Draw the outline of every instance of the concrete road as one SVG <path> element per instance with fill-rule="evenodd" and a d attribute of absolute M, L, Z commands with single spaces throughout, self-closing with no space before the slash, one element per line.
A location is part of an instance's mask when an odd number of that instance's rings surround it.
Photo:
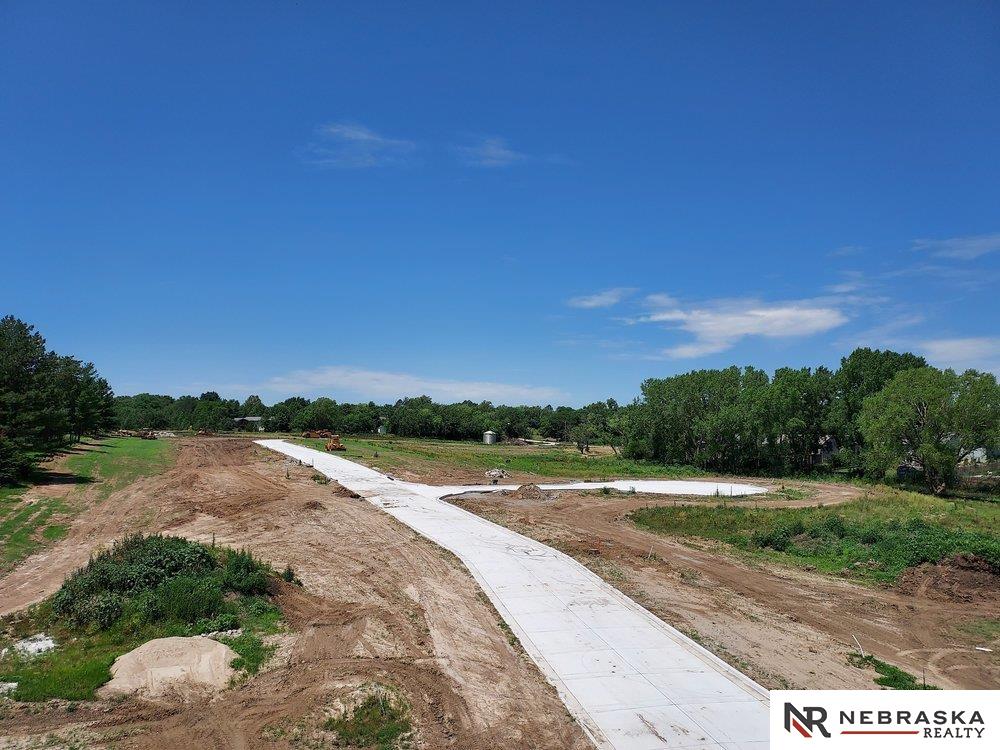
<path fill-rule="evenodd" d="M 440 500 L 441 495 L 455 494 L 456 487 L 435 487 L 395 481 L 381 473 L 339 457 L 279 440 L 260 440 L 261 445 L 301 461 L 356 492 L 461 559 L 580 724 L 602 750 L 661 750 L 665 748 L 760 750 L 768 746 L 768 695 L 765 689 L 659 619 L 569 557 L 549 547 Z M 683 485 L 682 494 L 735 494 L 764 491 L 754 486 L 688 482 L 645 482 L 642 491 L 668 492 L 668 485 Z M 625 480 L 623 490 L 641 482 Z M 601 487 L 596 483 L 585 483 L 586 488 Z"/>

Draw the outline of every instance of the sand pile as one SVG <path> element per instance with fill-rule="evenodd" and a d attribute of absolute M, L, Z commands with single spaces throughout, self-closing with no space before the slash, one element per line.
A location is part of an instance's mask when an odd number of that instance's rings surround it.
<path fill-rule="evenodd" d="M 235 671 L 230 665 L 237 656 L 235 652 L 223 643 L 204 637 L 170 637 L 150 641 L 116 659 L 111 669 L 112 679 L 98 691 L 102 697 L 135 693 L 151 698 L 177 696 L 187 700 L 226 688 Z"/>

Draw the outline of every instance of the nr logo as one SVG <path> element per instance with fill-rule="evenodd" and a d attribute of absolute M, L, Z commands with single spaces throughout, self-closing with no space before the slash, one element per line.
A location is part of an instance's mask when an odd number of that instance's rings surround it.
<path fill-rule="evenodd" d="M 793 729 L 806 738 L 812 738 L 814 731 L 819 731 L 823 736 L 828 738 L 831 736 L 824 724 L 827 718 L 827 712 L 825 708 L 813 706 L 804 707 L 801 711 L 792 704 L 785 701 L 784 708 L 784 728 L 791 733 Z"/>

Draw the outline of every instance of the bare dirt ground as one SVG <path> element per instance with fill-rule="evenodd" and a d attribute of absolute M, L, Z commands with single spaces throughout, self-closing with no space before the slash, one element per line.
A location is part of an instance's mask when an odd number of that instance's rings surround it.
<path fill-rule="evenodd" d="M 1000 657 L 974 649 L 980 643 L 956 627 L 960 622 L 997 616 L 1000 611 L 1000 591 L 982 591 L 962 602 L 924 581 L 942 574 L 938 571 L 910 571 L 914 579 L 906 589 L 880 590 L 803 570 L 771 565 L 766 567 L 739 559 L 719 543 L 667 537 L 640 530 L 624 517 L 633 509 L 672 501 L 659 496 L 565 493 L 554 493 L 541 502 L 513 493 L 465 495 L 450 499 L 462 507 L 570 554 L 667 622 L 688 633 L 769 688 L 871 689 L 873 674 L 848 665 L 847 654 L 857 650 L 852 637 L 857 636 L 866 651 L 921 677 L 925 668 L 927 682 L 946 688 L 996 688 L 1000 681 Z M 765 506 L 783 507 L 843 502 L 858 496 L 858 489 L 845 485 L 811 485 L 816 493 L 806 500 L 742 500 Z M 677 499 L 678 504 L 706 501 Z"/>
<path fill-rule="evenodd" d="M 245 440 L 181 439 L 177 464 L 169 472 L 136 482 L 80 515 L 68 536 L 0 580 L 2 611 L 17 609 L 54 593 L 67 573 L 84 562 L 91 551 L 130 530 L 164 530 L 198 540 L 248 548 L 280 570 L 290 563 L 305 586 L 283 585 L 278 599 L 293 633 L 282 637 L 278 653 L 259 676 L 208 701 L 191 703 L 87 702 L 69 712 L 57 702 L 46 707 L 22 704 L 0 710 L 0 737 L 24 740 L 55 734 L 89 746 L 137 748 L 314 748 L 332 740 L 321 729 L 333 706 L 363 683 L 377 681 L 399 688 L 411 704 L 419 748 L 590 748 L 590 744 L 534 665 L 505 637 L 498 616 L 459 561 L 364 501 L 343 496 L 342 488 L 313 482 L 311 469 L 287 465 L 283 459 Z"/>

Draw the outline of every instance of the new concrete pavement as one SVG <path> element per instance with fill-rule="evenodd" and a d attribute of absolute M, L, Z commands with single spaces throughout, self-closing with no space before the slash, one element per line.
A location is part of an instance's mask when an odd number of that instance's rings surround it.
<path fill-rule="evenodd" d="M 601 750 L 660 750 L 664 748 L 760 750 L 768 746 L 768 695 L 765 689 L 644 609 L 568 556 L 441 500 L 442 496 L 470 490 L 466 487 L 436 487 L 396 481 L 381 473 L 339 457 L 279 440 L 260 440 L 261 445 L 309 465 L 352 490 L 461 559 L 580 724 Z M 664 482 L 653 480 L 627 480 L 607 484 L 619 489 L 670 494 L 737 495 L 763 492 L 760 487 L 702 482 Z M 601 482 L 576 485 L 541 485 L 549 489 L 600 488 Z"/>

